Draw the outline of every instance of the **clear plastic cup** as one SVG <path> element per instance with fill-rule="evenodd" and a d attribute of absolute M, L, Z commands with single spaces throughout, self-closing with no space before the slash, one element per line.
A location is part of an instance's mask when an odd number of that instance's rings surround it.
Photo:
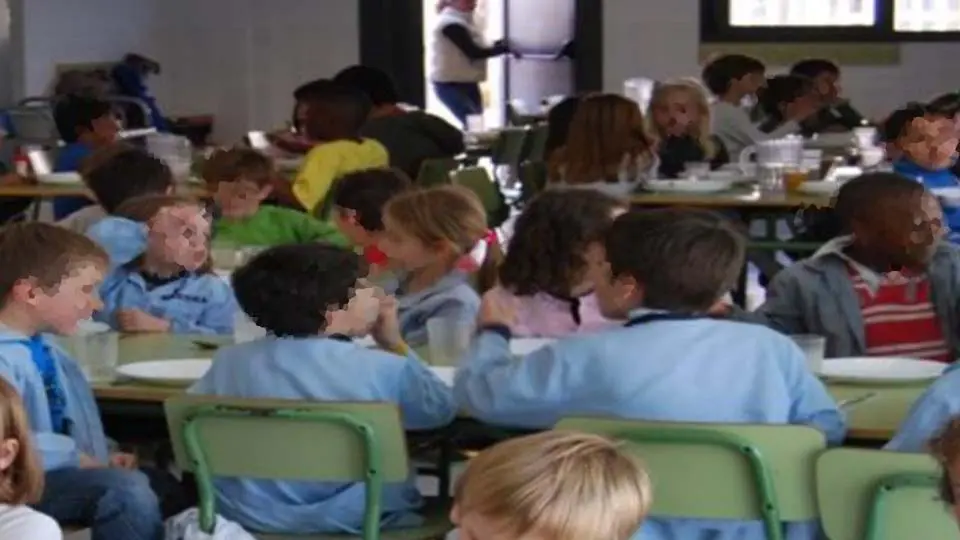
<path fill-rule="evenodd" d="M 427 330 L 429 361 L 432 365 L 447 366 L 456 366 L 469 348 L 475 329 L 475 325 L 473 321 L 467 319 L 445 318 L 433 318 L 428 320 L 426 326 Z"/>
<path fill-rule="evenodd" d="M 790 336 L 803 352 L 806 358 L 808 367 L 815 373 L 820 372 L 822 368 L 825 354 L 826 340 L 825 336 L 813 335 L 794 335 Z"/>
<path fill-rule="evenodd" d="M 109 383 L 115 381 L 118 361 L 119 333 L 110 331 L 96 331 L 86 332 L 82 331 L 75 335 L 61 338 L 61 344 L 71 357 L 77 362 L 88 381 L 92 383 Z"/>

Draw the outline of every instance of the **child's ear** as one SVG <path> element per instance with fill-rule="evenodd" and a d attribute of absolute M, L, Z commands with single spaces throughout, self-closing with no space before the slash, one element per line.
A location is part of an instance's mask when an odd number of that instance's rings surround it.
<path fill-rule="evenodd" d="M 0 471 L 6 471 L 14 462 L 19 452 L 19 441 L 15 439 L 4 439 L 0 444 Z"/>
<path fill-rule="evenodd" d="M 267 184 L 260 189 L 258 195 L 261 200 L 265 199 L 270 196 L 273 191 L 273 185 Z"/>
<path fill-rule="evenodd" d="M 36 293 L 36 283 L 31 279 L 20 279 L 15 282 L 10 292 L 10 297 L 14 300 L 32 305 L 35 305 Z"/>

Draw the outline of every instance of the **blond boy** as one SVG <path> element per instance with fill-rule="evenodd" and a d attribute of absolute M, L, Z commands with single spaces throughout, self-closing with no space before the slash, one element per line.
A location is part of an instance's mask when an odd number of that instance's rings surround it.
<path fill-rule="evenodd" d="M 641 464 L 623 451 L 617 443 L 600 436 L 560 431 L 549 431 L 504 442 L 488 449 L 473 459 L 457 483 L 451 520 L 457 525 L 460 540 L 628 540 L 637 532 L 652 503 L 652 490 L 649 478 Z"/>

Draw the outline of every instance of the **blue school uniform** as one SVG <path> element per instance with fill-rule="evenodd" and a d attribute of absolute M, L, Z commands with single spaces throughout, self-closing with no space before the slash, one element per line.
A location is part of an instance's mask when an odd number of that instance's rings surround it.
<path fill-rule="evenodd" d="M 449 388 L 413 353 L 405 358 L 382 351 L 363 347 L 346 340 L 319 336 L 310 338 L 285 338 L 269 337 L 220 350 L 214 358 L 212 368 L 188 392 L 194 394 L 230 396 L 252 398 L 324 401 L 388 401 L 398 404 L 405 428 L 412 430 L 437 428 L 452 422 L 457 409 Z M 233 479 L 216 479 L 218 514 L 256 531 L 304 534 L 341 532 L 359 534 L 362 526 L 366 492 L 362 484 L 327 483 Z M 423 501 L 411 478 L 409 482 L 384 486 L 382 526 L 395 528 L 420 525 L 423 521 L 415 513 Z"/>
<path fill-rule="evenodd" d="M 427 321 L 433 318 L 445 318 L 465 320 L 474 320 L 479 312 L 480 297 L 470 283 L 468 274 L 456 269 L 427 289 L 414 293 L 405 293 L 406 285 L 405 280 L 401 279 L 396 291 L 398 303 L 398 313 L 402 337 L 412 347 L 419 347 L 427 344 Z"/>
<path fill-rule="evenodd" d="M 734 423 L 807 424 L 822 430 L 831 444 L 843 441 L 846 421 L 822 383 L 808 370 L 803 353 L 788 337 L 758 325 L 705 318 L 687 318 L 640 309 L 632 314 L 629 325 L 595 333 L 568 337 L 518 360 L 511 356 L 506 330 L 497 329 L 482 331 L 457 373 L 453 392 L 459 404 L 480 421 L 509 427 L 546 428 L 571 415 L 594 415 L 662 421 Z M 646 522 L 636 538 L 698 540 L 765 539 L 762 523 L 719 520 L 658 519 L 654 517 Z M 786 525 L 787 539 L 815 539 L 820 528 L 817 523 L 798 523 Z"/>
<path fill-rule="evenodd" d="M 905 176 L 919 180 L 929 189 L 960 186 L 960 182 L 950 168 L 935 170 L 930 170 L 904 159 L 894 162 L 894 171 Z M 943 206 L 944 217 L 950 228 L 949 240 L 953 243 L 960 243 L 960 207 L 950 206 Z"/>
<path fill-rule="evenodd" d="M 956 369 L 956 364 L 935 381 L 913 405 L 907 417 L 900 426 L 894 438 L 883 449 L 894 451 L 922 453 L 927 451 L 927 443 L 940 432 L 950 419 L 960 414 L 960 369 Z"/>
<path fill-rule="evenodd" d="M 108 217 L 91 227 L 86 233 L 101 245 L 110 255 L 111 269 L 100 290 L 105 307 L 95 315 L 93 319 L 107 323 L 116 328 L 115 313 L 121 309 L 137 309 L 171 321 L 170 331 L 174 333 L 199 334 L 232 334 L 237 306 L 231 286 L 213 273 L 186 273 L 178 279 L 162 284 L 151 286 L 135 268 L 128 264 L 141 255 L 146 247 L 146 225 L 122 218 Z"/>
<path fill-rule="evenodd" d="M 0 376 L 16 388 L 23 401 L 27 415 L 45 471 L 78 466 L 79 453 L 84 453 L 105 464 L 108 459 L 108 446 L 92 391 L 78 365 L 50 340 L 44 336 L 30 337 L 0 326 Z M 61 400 L 57 407 L 51 407 L 49 387 L 50 375 L 46 380 L 42 371 L 48 365 L 55 380 Z M 54 423 L 59 417 L 59 427 L 55 428 Z"/>
<path fill-rule="evenodd" d="M 79 170 L 84 160 L 93 153 L 94 149 L 88 145 L 80 142 L 75 142 L 67 144 L 59 149 L 55 166 L 55 172 L 66 172 Z M 58 221 L 93 203 L 89 198 L 72 196 L 70 197 L 56 197 L 53 201 L 53 207 L 54 219 Z"/>

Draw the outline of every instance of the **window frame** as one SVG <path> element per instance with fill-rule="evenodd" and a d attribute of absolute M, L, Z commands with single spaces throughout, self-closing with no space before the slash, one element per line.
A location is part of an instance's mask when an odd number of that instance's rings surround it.
<path fill-rule="evenodd" d="M 894 31 L 894 0 L 874 0 L 876 5 L 876 20 L 872 26 L 790 26 L 768 27 L 736 27 L 729 24 L 730 0 L 700 0 L 700 33 L 701 43 L 871 43 L 898 42 L 939 42 L 960 40 L 960 31 L 927 32 Z"/>

